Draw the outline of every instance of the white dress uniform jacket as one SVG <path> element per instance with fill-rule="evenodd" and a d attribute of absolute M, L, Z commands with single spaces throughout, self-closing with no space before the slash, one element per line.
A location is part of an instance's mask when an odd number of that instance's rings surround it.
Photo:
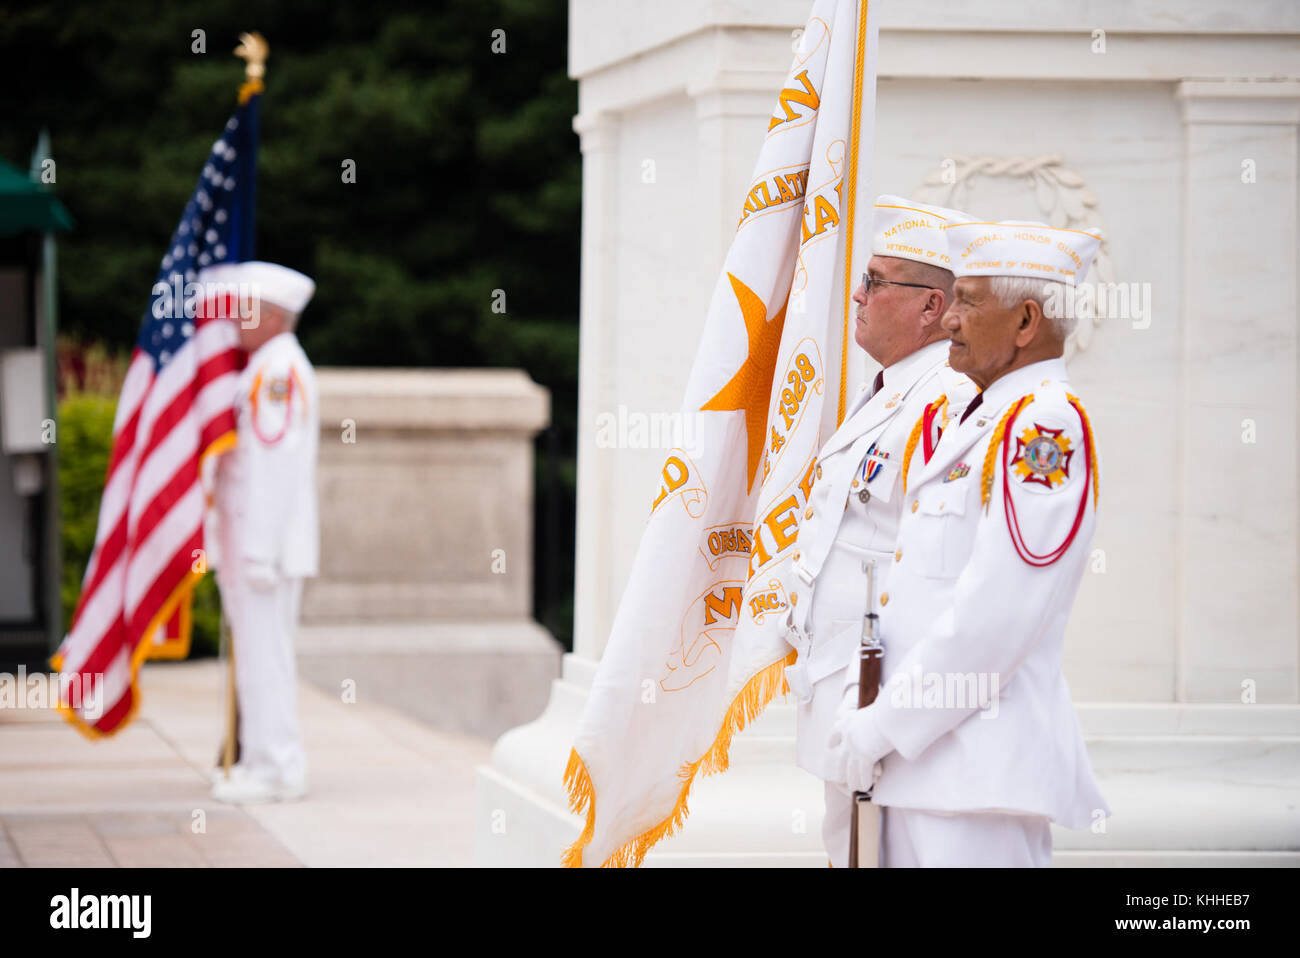
<path fill-rule="evenodd" d="M 1096 517 L 1096 451 L 1082 406 L 1069 395 L 1065 363 L 1058 359 L 1029 365 L 992 382 L 963 423 L 951 422 L 929 463 L 914 469 L 905 500 L 896 556 L 881 603 L 879 630 L 884 647 L 883 684 L 876 702 L 865 711 L 865 737 L 875 738 L 884 757 L 873 797 L 880 805 L 923 810 L 1007 812 L 1042 815 L 1069 828 L 1083 828 L 1110 811 L 1095 781 L 1061 667 L 1063 640 L 1071 607 L 1090 554 Z"/>
<path fill-rule="evenodd" d="M 905 450 L 913 429 L 928 404 L 946 396 L 948 422 L 952 425 L 976 390 L 972 382 L 947 366 L 948 342 L 932 343 L 883 371 L 883 387 L 875 394 L 865 389 L 819 454 L 809 505 L 799 522 L 797 544 L 785 582 L 792 601 L 790 639 L 800 656 L 785 674 L 798 701 L 796 755 L 799 766 L 825 780 L 831 777 L 827 744 L 845 688 L 845 666 L 859 643 L 867 601 L 863 561 L 875 560 L 877 595 L 886 583 L 902 507 L 901 473 Z M 923 442 L 913 452 L 915 461 L 923 461 Z"/>
<path fill-rule="evenodd" d="M 224 610 L 231 627 L 239 711 L 240 766 L 252 777 L 277 785 L 302 788 L 306 774 L 306 758 L 297 717 L 294 645 L 303 579 L 317 574 L 319 557 L 315 473 L 319 428 L 318 397 L 314 372 L 294 335 L 288 331 L 271 338 L 252 354 L 239 380 L 237 404 L 237 444 L 221 458 L 217 474 L 217 577 Z"/>
<path fill-rule="evenodd" d="M 248 562 L 270 565 L 285 579 L 317 576 L 319 561 L 318 517 L 315 472 L 319 431 L 319 414 L 315 373 L 293 332 L 286 331 L 271 338 L 251 355 L 236 388 L 237 442 L 235 448 L 220 458 L 216 493 L 218 554 L 213 563 L 233 574 Z"/>

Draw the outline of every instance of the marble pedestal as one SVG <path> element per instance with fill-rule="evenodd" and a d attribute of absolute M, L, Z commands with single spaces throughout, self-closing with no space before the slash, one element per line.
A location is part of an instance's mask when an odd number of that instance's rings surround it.
<path fill-rule="evenodd" d="M 516 370 L 320 369 L 318 375 L 322 409 L 318 486 L 321 510 L 321 575 L 306 584 L 297 647 L 300 674 L 327 690 L 399 707 L 438 726 L 490 737 L 539 714 L 558 669 L 559 644 L 531 618 L 533 437 L 549 420 L 549 395 Z"/>

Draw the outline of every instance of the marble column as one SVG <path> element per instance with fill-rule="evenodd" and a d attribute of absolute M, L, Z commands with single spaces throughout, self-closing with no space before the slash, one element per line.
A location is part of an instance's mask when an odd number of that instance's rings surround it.
<path fill-rule="evenodd" d="M 1300 82 L 1184 81 L 1177 88 L 1184 129 L 1183 338 L 1181 452 L 1171 484 L 1178 491 L 1182 564 L 1174 571 L 1180 581 L 1176 697 L 1190 702 L 1296 702 L 1298 690 L 1297 599 L 1297 453 L 1300 423 L 1297 411 L 1297 125 L 1300 121 Z"/>
<path fill-rule="evenodd" d="M 612 240 L 615 227 L 616 163 L 619 117 L 615 112 L 576 115 L 573 126 L 580 138 L 583 163 L 582 259 L 580 321 L 574 629 L 574 655 L 595 661 L 601 657 L 616 598 L 608 559 L 613 551 L 611 515 L 615 485 L 611 479 L 609 459 L 596 448 L 597 416 L 607 407 L 615 368 L 610 349 L 615 328 L 613 291 L 617 278 L 617 261 Z"/>

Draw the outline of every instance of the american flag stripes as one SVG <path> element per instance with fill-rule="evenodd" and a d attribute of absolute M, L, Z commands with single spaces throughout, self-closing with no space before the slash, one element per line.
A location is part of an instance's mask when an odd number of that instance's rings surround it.
<path fill-rule="evenodd" d="M 260 84 L 250 83 L 241 92 L 239 106 L 214 145 L 162 261 L 116 409 L 112 450 L 100 507 L 96 537 L 70 630 L 51 662 L 68 681 L 59 684 L 73 692 L 59 705 L 67 718 L 88 734 L 112 734 L 128 723 L 140 701 L 135 676 L 144 657 L 185 655 L 188 649 L 188 610 L 193 588 L 205 572 L 204 521 L 210 498 L 207 464 L 234 443 L 236 379 L 243 360 L 234 323 L 212 316 L 197 280 L 204 267 L 251 258 Z"/>

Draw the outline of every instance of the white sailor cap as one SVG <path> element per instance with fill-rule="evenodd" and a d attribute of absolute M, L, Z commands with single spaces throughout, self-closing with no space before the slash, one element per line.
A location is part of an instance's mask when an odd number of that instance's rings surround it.
<path fill-rule="evenodd" d="M 952 270 L 945 230 L 952 224 L 972 219 L 968 215 L 952 209 L 916 202 L 892 195 L 881 195 L 876 199 L 873 211 L 873 229 L 872 254 L 906 259 Z"/>
<path fill-rule="evenodd" d="M 1033 221 L 1006 221 L 1002 222 L 969 222 L 956 225 L 946 233 L 955 276 L 1006 276 L 1044 279 L 1072 285 L 1082 282 L 1101 245 L 1101 232 L 1059 228 Z"/>
<path fill-rule="evenodd" d="M 258 261 L 248 261 L 240 263 L 220 264 L 201 270 L 195 280 L 201 284 L 220 284 L 238 289 L 241 294 L 278 306 L 296 315 L 303 311 L 313 296 L 315 289 L 315 281 L 298 271 L 273 263 Z"/>

